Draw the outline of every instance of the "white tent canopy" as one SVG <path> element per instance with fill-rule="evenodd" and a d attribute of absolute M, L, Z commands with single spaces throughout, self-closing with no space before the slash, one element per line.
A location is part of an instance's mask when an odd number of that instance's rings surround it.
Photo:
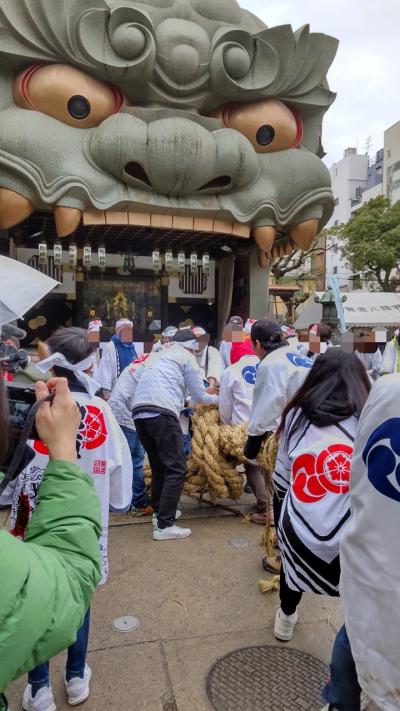
<path fill-rule="evenodd" d="M 372 292 L 361 290 L 343 293 L 347 300 L 343 304 L 346 324 L 349 329 L 353 327 L 396 327 L 400 325 L 400 293 L 386 292 Z M 322 305 L 314 301 L 315 296 L 322 297 L 324 292 L 315 292 L 297 310 L 298 316 L 294 325 L 296 329 L 307 328 L 312 322 L 320 322 L 322 317 Z"/>
<path fill-rule="evenodd" d="M 13 259 L 0 255 L 0 326 L 22 317 L 25 313 L 44 297 L 49 292 L 58 285 L 58 282 L 37 270 Z"/>

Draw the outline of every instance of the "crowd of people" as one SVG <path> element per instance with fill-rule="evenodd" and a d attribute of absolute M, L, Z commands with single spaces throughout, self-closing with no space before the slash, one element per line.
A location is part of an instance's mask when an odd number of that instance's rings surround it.
<path fill-rule="evenodd" d="M 86 662 L 90 620 L 90 597 L 96 584 L 105 584 L 108 574 L 108 512 L 152 517 L 152 539 L 157 542 L 186 539 L 193 532 L 177 523 L 191 445 L 191 415 L 197 404 L 218 407 L 223 425 L 247 425 L 248 436 L 245 448 L 244 485 L 254 496 L 253 523 L 276 525 L 278 554 L 262 560 L 263 569 L 280 576 L 280 605 L 275 618 L 274 635 L 283 642 L 291 640 L 299 617 L 298 610 L 303 593 L 343 596 L 346 623 L 337 636 L 332 655 L 331 677 L 323 692 L 329 710 L 359 711 L 368 701 L 361 689 L 388 711 L 400 708 L 396 643 L 389 621 L 392 607 L 399 601 L 397 550 L 393 553 L 398 531 L 396 504 L 400 503 L 399 436 L 396 397 L 400 384 L 400 331 L 396 331 L 383 356 L 368 332 L 358 333 L 352 353 L 334 344 L 328 324 L 313 324 L 303 333 L 266 319 L 245 321 L 234 315 L 225 327 L 219 350 L 212 345 L 204 329 L 194 325 L 168 326 L 150 352 L 138 354 L 133 341 L 133 324 L 127 318 L 117 321 L 113 337 L 100 358 L 86 330 L 60 327 L 41 347 L 37 364 L 37 398 L 56 392 L 54 402 L 42 404 L 37 415 L 38 438 L 30 441 L 32 455 L 11 489 L 11 536 L 0 533 L 0 552 L 8 562 L 16 555 L 22 570 L 29 569 L 28 584 L 31 590 L 42 574 L 56 579 L 48 588 L 51 625 L 38 618 L 35 631 L 24 640 L 23 649 L 7 652 L 7 664 L 3 664 L 4 642 L 12 637 L 9 629 L 0 628 L 0 693 L 9 681 L 28 670 L 28 681 L 21 704 L 28 711 L 54 711 L 55 705 L 49 675 L 49 659 L 61 649 L 69 647 L 64 680 L 69 704 L 80 704 L 89 697 L 91 671 Z M 25 610 L 23 580 L 16 576 L 0 605 L 1 620 L 17 599 L 14 639 L 36 604 Z M 257 455 L 268 436 L 275 434 L 279 442 L 275 471 L 265 472 Z M 0 380 L 0 458 L 6 460 L 7 405 Z M 151 469 L 151 492 L 145 485 L 144 464 L 146 457 Z M 71 531 L 61 524 L 68 514 L 72 518 Z M 389 602 L 379 604 L 379 589 Z M 62 410 L 67 424 L 62 432 Z M 98 553 L 93 550 L 97 535 Z M 25 540 L 20 546 L 14 536 Z"/>

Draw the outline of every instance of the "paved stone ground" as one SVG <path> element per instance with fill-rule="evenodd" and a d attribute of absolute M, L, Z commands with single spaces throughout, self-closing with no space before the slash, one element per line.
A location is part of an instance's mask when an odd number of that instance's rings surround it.
<path fill-rule="evenodd" d="M 256 582 L 266 575 L 259 566 L 263 550 L 258 546 L 262 527 L 245 524 L 230 511 L 199 506 L 196 500 L 184 498 L 184 518 L 193 530 L 193 536 L 182 541 L 152 542 L 150 522 L 133 522 L 130 517 L 112 517 L 110 536 L 111 573 L 108 584 L 97 591 L 93 602 L 88 661 L 93 670 L 90 698 L 82 708 L 88 711 L 212 711 L 205 690 L 205 678 L 212 664 L 220 657 L 235 649 L 255 645 L 277 644 L 272 631 L 278 597 L 276 593 L 261 595 Z M 299 623 L 290 646 L 314 655 L 324 662 L 328 662 L 335 633 L 341 623 L 340 603 L 336 600 L 306 594 L 301 604 Z M 58 710 L 68 710 L 62 678 L 65 655 L 60 655 L 51 663 L 51 674 Z M 121 633 L 112 630 L 113 619 L 126 614 L 136 615 L 141 621 L 141 627 L 135 632 Z M 25 681 L 21 679 L 10 686 L 8 695 L 14 710 L 21 708 L 20 701 Z M 244 547 L 237 548 L 230 542 L 241 538 Z"/>

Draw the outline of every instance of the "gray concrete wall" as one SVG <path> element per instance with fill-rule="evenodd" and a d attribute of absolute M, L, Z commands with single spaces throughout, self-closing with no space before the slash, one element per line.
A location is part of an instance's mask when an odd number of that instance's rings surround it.
<path fill-rule="evenodd" d="M 269 272 L 259 266 L 257 252 L 256 248 L 251 254 L 249 260 L 249 282 L 248 286 L 249 294 L 249 317 L 255 319 L 262 318 L 266 316 L 268 312 L 268 305 L 269 293 L 268 288 L 269 276 Z"/>

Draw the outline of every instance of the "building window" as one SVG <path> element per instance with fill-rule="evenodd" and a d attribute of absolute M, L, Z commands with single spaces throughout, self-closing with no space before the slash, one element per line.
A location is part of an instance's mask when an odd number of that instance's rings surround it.
<path fill-rule="evenodd" d="M 391 158 L 391 149 L 388 149 L 387 152 L 387 158 Z"/>
<path fill-rule="evenodd" d="M 380 166 L 376 168 L 376 175 L 380 175 L 378 176 L 382 175 L 382 166 Z"/>
<path fill-rule="evenodd" d="M 333 268 L 333 275 L 337 275 L 338 271 L 338 267 L 336 266 L 334 267 Z"/>
<path fill-rule="evenodd" d="M 339 204 L 339 198 L 335 198 L 334 203 L 335 206 L 338 206 Z"/>

